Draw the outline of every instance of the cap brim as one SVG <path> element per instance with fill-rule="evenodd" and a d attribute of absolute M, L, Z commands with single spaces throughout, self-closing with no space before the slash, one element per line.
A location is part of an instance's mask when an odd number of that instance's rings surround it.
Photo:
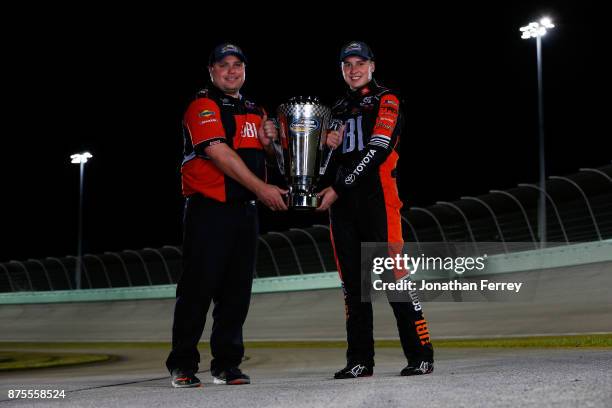
<path fill-rule="evenodd" d="M 371 60 L 372 58 L 368 56 L 356 51 L 352 51 L 345 54 L 341 57 L 341 61 L 343 61 L 348 57 L 353 56 L 357 56 L 362 58 L 365 60 Z"/>
<path fill-rule="evenodd" d="M 242 54 L 238 52 L 232 52 L 234 51 L 230 52 L 227 52 L 223 54 L 218 56 L 217 58 L 213 59 L 212 63 L 218 62 L 222 60 L 224 58 L 228 56 L 232 55 L 236 57 L 245 63 L 247 62 L 246 57 Z"/>

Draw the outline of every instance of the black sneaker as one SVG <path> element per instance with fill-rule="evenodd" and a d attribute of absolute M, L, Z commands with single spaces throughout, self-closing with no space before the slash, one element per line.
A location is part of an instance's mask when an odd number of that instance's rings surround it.
<path fill-rule="evenodd" d="M 359 363 L 348 363 L 347 366 L 334 374 L 334 379 L 346 379 L 362 377 L 369 377 L 373 375 L 373 366 Z"/>
<path fill-rule="evenodd" d="M 250 384 L 250 377 L 242 372 L 239 368 L 233 367 L 226 370 L 217 373 L 213 373 L 213 382 L 216 384 L 222 384 L 235 385 Z"/>
<path fill-rule="evenodd" d="M 420 375 L 429 374 L 434 371 L 434 367 L 433 362 L 422 361 L 415 364 L 410 364 L 400 371 L 401 376 L 407 376 Z"/>
<path fill-rule="evenodd" d="M 172 381 L 171 383 L 174 388 L 185 388 L 200 387 L 202 384 L 198 377 L 196 377 L 194 372 L 189 370 L 173 369 L 172 372 Z"/>

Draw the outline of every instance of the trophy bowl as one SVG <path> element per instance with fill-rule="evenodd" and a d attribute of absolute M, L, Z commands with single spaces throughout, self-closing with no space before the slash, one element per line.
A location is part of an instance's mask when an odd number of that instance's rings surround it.
<path fill-rule="evenodd" d="M 320 103 L 317 97 L 293 97 L 286 103 L 279 106 L 277 110 L 280 134 L 280 145 L 277 149 L 277 155 L 280 171 L 284 175 L 289 187 L 288 200 L 288 206 L 293 209 L 312 209 L 318 207 L 319 201 L 316 193 L 317 183 L 325 169 L 320 166 L 328 160 L 322 160 L 326 148 L 324 143 L 331 117 L 331 109 Z"/>

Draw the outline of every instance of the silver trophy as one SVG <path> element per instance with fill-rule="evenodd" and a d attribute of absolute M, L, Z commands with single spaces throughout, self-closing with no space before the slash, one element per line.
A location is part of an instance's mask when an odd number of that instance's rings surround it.
<path fill-rule="evenodd" d="M 279 141 L 275 146 L 280 171 L 285 177 L 289 186 L 288 207 L 295 209 L 310 209 L 318 207 L 319 202 L 316 189 L 319 178 L 324 173 L 332 151 L 325 147 L 325 138 L 329 127 L 331 116 L 331 110 L 320 103 L 316 97 L 294 97 L 287 103 L 280 105 L 277 111 L 280 133 Z"/>

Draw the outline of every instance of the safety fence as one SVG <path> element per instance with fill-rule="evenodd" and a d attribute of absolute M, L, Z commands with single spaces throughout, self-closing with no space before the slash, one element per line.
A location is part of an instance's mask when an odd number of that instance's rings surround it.
<path fill-rule="evenodd" d="M 523 242 L 536 248 L 539 241 L 537 234 L 537 204 L 540 191 L 538 185 L 522 185 L 508 190 L 491 190 L 488 194 L 475 197 L 464 197 L 454 202 L 440 202 L 426 208 L 411 207 L 402 209 L 402 223 L 405 240 L 416 242 L 500 242 L 502 249 L 505 242 Z M 598 169 L 583 169 L 578 173 L 565 177 L 550 177 L 546 186 L 547 208 L 547 241 L 565 244 L 612 239 L 612 164 Z M 83 255 L 81 289 L 108 288 L 175 284 L 181 272 L 181 248 L 176 246 Z M 308 228 L 268 233 L 260 236 L 255 276 L 259 278 L 336 271 L 328 226 L 316 225 Z M 0 263 L 0 292 L 68 290 L 75 288 L 76 256 L 67 256 Z"/>
<path fill-rule="evenodd" d="M 129 287 L 173 284 L 177 282 L 182 268 L 181 259 L 181 248 L 176 246 L 165 246 L 161 248 L 150 248 L 84 255 L 81 272 L 81 289 Z M 317 225 L 306 229 L 293 229 L 282 232 L 270 232 L 259 237 L 258 254 L 254 277 L 286 276 L 296 274 L 309 274 L 336 270 L 329 234 L 328 226 Z M 76 256 L 67 256 L 0 263 L 0 292 L 29 291 L 47 291 L 75 289 Z"/>

